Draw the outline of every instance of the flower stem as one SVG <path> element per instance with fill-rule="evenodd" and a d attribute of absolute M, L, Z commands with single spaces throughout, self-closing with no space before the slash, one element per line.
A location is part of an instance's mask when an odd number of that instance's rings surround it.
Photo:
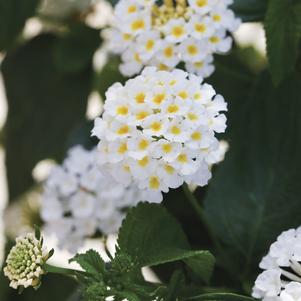
<path fill-rule="evenodd" d="M 74 276 L 77 273 L 83 273 L 82 271 L 71 269 L 64 268 L 53 266 L 49 264 L 45 263 L 43 267 L 47 272 L 52 273 L 64 275 Z"/>
<path fill-rule="evenodd" d="M 199 217 L 200 220 L 206 228 L 212 240 L 218 251 L 221 251 L 222 248 L 214 232 L 211 227 L 207 221 L 207 219 L 205 216 L 203 209 L 200 205 L 197 199 L 193 193 L 189 188 L 187 184 L 188 183 L 184 183 L 182 187 L 185 194 L 190 203 Z"/>

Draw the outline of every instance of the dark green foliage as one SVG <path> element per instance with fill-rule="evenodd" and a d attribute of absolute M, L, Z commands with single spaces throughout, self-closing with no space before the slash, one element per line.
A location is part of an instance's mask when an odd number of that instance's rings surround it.
<path fill-rule="evenodd" d="M 206 216 L 212 228 L 220 239 L 224 246 L 224 251 L 228 257 L 228 262 L 223 263 L 231 270 L 243 281 L 255 269 L 261 257 L 268 251 L 268 247 L 282 231 L 299 225 L 301 210 L 299 182 L 301 177 L 301 162 L 300 158 L 301 144 L 301 121 L 300 117 L 301 103 L 301 97 L 299 92 L 301 81 L 299 77 L 293 76 L 276 89 L 273 86 L 269 76 L 266 72 L 259 76 L 250 94 L 249 98 L 245 100 L 244 110 L 235 124 L 232 124 L 233 130 L 231 134 L 231 146 L 225 160 L 218 169 L 210 184 L 205 204 Z"/>
<path fill-rule="evenodd" d="M 85 115 L 87 98 L 90 92 L 92 75 L 92 71 L 90 66 L 79 72 L 68 75 L 64 75 L 58 72 L 53 63 L 53 49 L 59 39 L 51 35 L 40 35 L 15 51 L 8 54 L 3 63 L 2 69 L 8 101 L 9 109 L 5 132 L 6 163 L 10 198 L 13 199 L 30 188 L 33 182 L 31 172 L 36 163 L 46 158 L 62 159 L 64 155 L 66 141 L 71 131 Z"/>
<path fill-rule="evenodd" d="M 244 22 L 257 21 L 262 21 L 264 18 L 267 6 L 268 0 L 234 0 L 234 2 L 232 6 L 232 8 L 237 16 L 241 18 Z"/>
<path fill-rule="evenodd" d="M 301 34 L 301 5 L 300 1 L 284 0 L 274 0 L 269 2 L 267 13 L 265 20 L 265 26 L 267 41 L 267 49 L 270 66 L 270 69 L 274 83 L 278 84 L 295 70 L 295 66 L 299 55 L 299 50 Z"/>
<path fill-rule="evenodd" d="M 38 0 L 8 0 L 10 1 L 4 0 L 0 0 L 0 51 L 4 50 L 12 46 L 15 41 L 17 37 L 21 32 L 25 24 L 25 22 L 29 17 L 33 16 L 38 5 L 40 1 Z"/>

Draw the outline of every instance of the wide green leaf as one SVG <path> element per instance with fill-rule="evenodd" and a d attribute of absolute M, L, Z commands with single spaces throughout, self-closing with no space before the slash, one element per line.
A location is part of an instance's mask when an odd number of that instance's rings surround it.
<path fill-rule="evenodd" d="M 294 76 L 275 89 L 267 72 L 259 76 L 249 99 L 242 99 L 245 103 L 245 107 L 233 127 L 230 138 L 231 144 L 226 159 L 220 166 L 211 181 L 205 203 L 205 214 L 211 227 L 223 245 L 223 251 L 229 259 L 221 263 L 233 271 L 237 278 L 244 280 L 256 267 L 260 259 L 268 250 L 269 246 L 282 231 L 300 225 L 301 201 L 300 179 L 301 175 L 301 123 L 300 112 L 301 108 L 300 77 Z"/>
<path fill-rule="evenodd" d="M 271 71 L 274 83 L 278 84 L 294 70 L 298 58 L 301 33 L 301 5 L 300 1 L 284 0 L 274 0 L 269 2 L 267 13 L 265 20 L 265 26 L 267 42 L 267 50 L 269 61 Z"/>
<path fill-rule="evenodd" d="M 146 266 L 152 266 L 175 261 L 182 260 L 197 274 L 205 281 L 208 281 L 212 273 L 215 259 L 209 251 L 191 251 L 186 237 L 182 229 L 173 216 L 170 215 L 166 209 L 157 204 L 141 203 L 132 209 L 128 214 L 121 227 L 118 239 L 119 251 L 130 255 L 141 267 Z"/>
<path fill-rule="evenodd" d="M 6 164 L 10 197 L 12 200 L 28 189 L 33 184 L 32 170 L 36 163 L 47 158 L 62 159 L 65 153 L 65 144 L 70 133 L 85 116 L 88 96 L 91 88 L 92 74 L 92 68 L 89 66 L 80 72 L 70 75 L 63 75 L 54 67 L 53 58 L 53 48 L 58 39 L 51 35 L 40 35 L 15 51 L 8 54 L 2 64 L 2 69 L 9 108 L 5 131 Z"/>
<path fill-rule="evenodd" d="M 262 21 L 264 18 L 268 1 L 266 0 L 234 0 L 234 2 L 232 6 L 231 7 L 237 16 L 241 18 L 244 22 L 257 21 Z"/>
<path fill-rule="evenodd" d="M 40 1 L 38 0 L 8 0 L 10 1 L 4 0 L 0 0 L 0 51 L 9 48 L 14 42 L 16 38 L 21 32 L 24 26 L 26 21 L 29 17 L 33 16 L 38 5 Z"/>
<path fill-rule="evenodd" d="M 72 262 L 76 262 L 88 273 L 97 275 L 104 271 L 105 267 L 105 264 L 103 260 L 98 252 L 92 249 L 91 249 L 84 253 L 78 254 L 77 254 L 72 258 L 68 261 L 71 263 Z"/>

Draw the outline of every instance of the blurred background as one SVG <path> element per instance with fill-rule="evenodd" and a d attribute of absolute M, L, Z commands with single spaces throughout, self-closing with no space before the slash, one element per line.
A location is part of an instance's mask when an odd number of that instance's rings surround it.
<path fill-rule="evenodd" d="M 79 1 L 53 0 L 40 4 L 36 15 L 20 21 L 23 25 L 17 28 L 14 40 L 2 36 L 3 45 L 0 45 L 0 62 L 1 66 L 0 81 L 0 215 L 0 266 L 2 267 L 5 250 L 16 236 L 30 231 L 34 223 L 40 225 L 39 211 L 41 184 L 46 178 L 55 162 L 61 162 L 69 147 L 76 144 L 90 144 L 89 133 L 94 118 L 101 114 L 104 92 L 113 82 L 125 80 L 118 72 L 118 57 L 107 56 L 106 45 L 102 44 L 101 31 L 112 19 L 112 7 L 110 2 L 89 0 Z M 262 69 L 266 63 L 264 32 L 260 23 L 244 23 L 235 34 L 235 46 L 253 70 Z M 74 284 L 68 280 L 62 278 L 60 284 L 65 290 L 57 290 L 57 279 L 47 278 L 47 291 L 44 286 L 36 293 L 29 291 L 19 297 L 9 287 L 1 272 L 0 281 L 0 301 L 19 300 L 73 300 Z M 65 265 L 72 254 L 59 250 L 51 260 L 59 265 Z M 103 249 L 99 241 L 88 241 L 84 248 L 93 247 L 99 250 Z M 53 237 L 46 237 L 47 246 L 55 248 L 56 242 Z M 113 248 L 115 239 L 111 236 L 109 246 Z M 6 20 L 1 22 L 9 22 L 9 15 Z M 154 277 L 151 273 L 147 277 Z"/>

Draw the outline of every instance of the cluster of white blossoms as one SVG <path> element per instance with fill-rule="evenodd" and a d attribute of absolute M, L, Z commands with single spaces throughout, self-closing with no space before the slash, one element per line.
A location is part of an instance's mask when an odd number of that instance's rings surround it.
<path fill-rule="evenodd" d="M 201 79 L 176 68 L 173 72 L 159 71 L 154 67 L 146 67 L 142 74 L 133 79 L 128 80 L 124 86 L 117 82 L 107 90 L 103 117 L 96 119 L 92 134 L 100 139 L 98 146 L 98 164 L 108 169 L 115 180 L 126 187 L 132 183 L 136 184 L 142 192 L 142 200 L 159 203 L 162 199 L 162 192 L 168 192 L 169 188 L 176 188 L 182 185 L 184 181 L 189 184 L 200 185 L 206 185 L 211 176 L 210 165 L 219 161 L 221 149 L 215 133 L 224 132 L 226 127 L 226 116 L 219 111 L 227 111 L 227 106 L 222 96 L 216 94 L 211 85 L 201 83 Z"/>
<path fill-rule="evenodd" d="M 96 150 L 89 151 L 79 146 L 74 146 L 69 152 L 67 157 L 61 166 L 55 166 L 45 184 L 44 192 L 42 200 L 41 216 L 45 223 L 45 228 L 46 232 L 55 234 L 58 239 L 59 247 L 67 249 L 72 252 L 77 251 L 80 246 L 84 243 L 85 238 L 89 238 L 100 232 L 105 235 L 115 233 L 117 233 L 119 228 L 126 213 L 125 210 L 129 207 L 134 206 L 140 201 L 139 190 L 129 185 L 125 186 L 118 183 L 105 171 L 105 168 L 100 169 L 96 167 L 95 161 Z"/>
<path fill-rule="evenodd" d="M 41 238 L 37 239 L 33 233 L 30 233 L 25 236 L 21 236 L 16 239 L 16 244 L 11 250 L 8 256 L 6 261 L 6 265 L 4 271 L 5 276 L 9 278 L 10 282 L 10 286 L 15 289 L 22 287 L 26 288 L 30 286 L 35 288 L 39 287 L 41 281 L 41 277 L 45 272 L 43 266 L 46 262 L 50 255 L 46 248 L 43 245 Z"/>
<path fill-rule="evenodd" d="M 231 49 L 232 39 L 227 33 L 235 31 L 241 22 L 228 7 L 234 1 L 230 0 L 164 0 L 162 5 L 158 5 L 155 0 L 120 0 L 115 8 L 113 24 L 107 33 L 107 37 L 109 48 L 113 53 L 122 54 L 122 62 L 119 70 L 128 77 L 141 72 L 143 66 L 155 66 L 162 70 L 173 70 L 180 62 L 184 62 L 187 71 L 207 78 L 214 70 L 213 64 L 213 53 L 226 53 Z"/>
<path fill-rule="evenodd" d="M 252 295 L 255 298 L 262 299 L 266 301 L 297 301 L 301 300 L 301 227 L 296 229 L 292 229 L 283 232 L 271 246 L 269 252 L 262 260 L 259 266 L 264 270 L 256 279 Z"/>

